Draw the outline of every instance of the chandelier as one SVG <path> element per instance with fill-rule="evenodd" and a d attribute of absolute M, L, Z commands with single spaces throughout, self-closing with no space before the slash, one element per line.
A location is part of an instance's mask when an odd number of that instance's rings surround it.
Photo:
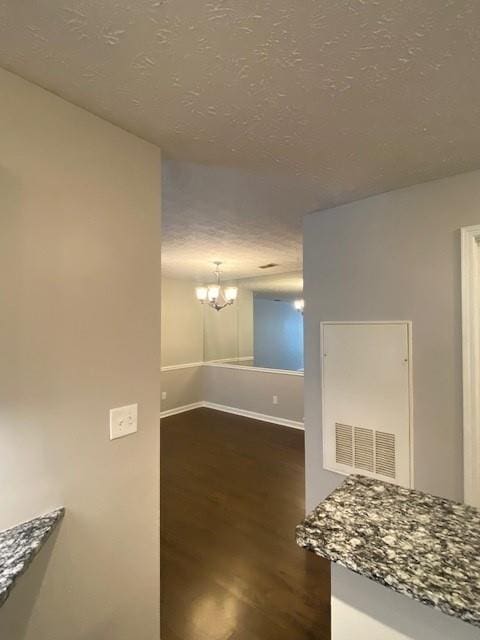
<path fill-rule="evenodd" d="M 219 311 L 233 304 L 237 297 L 238 292 L 238 288 L 233 286 L 222 287 L 220 283 L 220 266 L 222 262 L 213 262 L 216 266 L 214 273 L 216 279 L 216 283 L 208 286 L 198 286 L 195 290 L 197 300 L 202 304 L 206 303 L 217 311 Z"/>

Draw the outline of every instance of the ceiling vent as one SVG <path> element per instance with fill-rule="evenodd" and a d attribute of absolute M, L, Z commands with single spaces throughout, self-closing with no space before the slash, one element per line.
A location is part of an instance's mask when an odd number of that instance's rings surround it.
<path fill-rule="evenodd" d="M 258 268 L 261 269 L 269 269 L 278 266 L 280 266 L 276 263 L 267 263 L 267 264 L 259 266 Z"/>

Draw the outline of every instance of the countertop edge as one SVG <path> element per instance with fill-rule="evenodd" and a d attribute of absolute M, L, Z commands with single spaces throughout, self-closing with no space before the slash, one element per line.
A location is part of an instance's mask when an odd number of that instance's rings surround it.
<path fill-rule="evenodd" d="M 442 605 L 426 598 L 418 598 L 406 585 L 401 589 L 389 583 L 379 574 L 378 575 L 373 571 L 367 571 L 354 566 L 343 559 L 336 557 L 327 552 L 323 552 L 310 544 L 302 542 L 297 535 L 296 542 L 299 547 L 313 553 L 320 558 L 327 560 L 357 575 L 367 579 L 411 600 L 438 611 L 453 618 L 475 627 L 480 628 L 480 620 L 468 620 L 464 618 L 458 613 L 447 609 Z M 301 529 L 303 525 L 297 525 L 296 530 Z"/>
<path fill-rule="evenodd" d="M 0 535 L 4 535 L 11 532 L 13 538 L 16 532 L 21 528 L 36 523 L 40 523 L 44 520 L 50 520 L 45 530 L 39 538 L 36 544 L 29 549 L 24 558 L 18 561 L 14 571 L 8 579 L 6 586 L 0 590 L 0 608 L 5 604 L 15 586 L 18 579 L 25 574 L 34 559 L 45 545 L 64 517 L 66 511 L 65 507 L 60 507 L 50 512 L 41 515 L 1 531 Z M 0 567 L 0 574 L 3 572 Z"/>
<path fill-rule="evenodd" d="M 324 559 L 334 563 L 355 574 L 370 580 L 392 591 L 476 628 L 480 628 L 480 607 L 457 606 L 453 603 L 438 598 L 436 593 L 427 589 L 417 591 L 415 583 L 410 584 L 408 580 L 400 581 L 397 573 L 389 582 L 390 574 L 380 565 L 376 568 L 373 561 L 371 567 L 360 555 L 356 557 L 354 548 L 343 553 L 341 548 L 335 548 L 335 530 L 341 531 L 344 517 L 342 514 L 343 500 L 349 501 L 355 490 L 355 483 L 376 483 L 395 488 L 404 503 L 412 494 L 412 499 L 420 497 L 432 504 L 455 510 L 461 509 L 466 516 L 478 519 L 478 510 L 473 507 L 439 496 L 371 479 L 356 474 L 350 476 L 336 489 L 325 498 L 295 529 L 297 545 Z"/>

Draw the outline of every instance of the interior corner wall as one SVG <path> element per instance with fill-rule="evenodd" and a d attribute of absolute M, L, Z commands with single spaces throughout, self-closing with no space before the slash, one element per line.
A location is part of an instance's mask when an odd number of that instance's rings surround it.
<path fill-rule="evenodd" d="M 0 637 L 10 640 L 151 640 L 159 637 L 159 488 L 160 220 L 161 159 L 159 149 L 7 72 L 0 69 L 0 194 L 0 287 L 2 303 L 0 330 L 0 483 L 2 490 L 0 529 L 65 505 L 67 514 L 58 531 L 24 574 L 0 611 Z M 139 423 L 136 435 L 109 441 L 109 408 L 138 402 Z"/>
<path fill-rule="evenodd" d="M 161 403 L 161 409 L 162 413 L 200 403 L 204 400 L 203 377 L 203 373 L 204 369 L 202 365 L 185 368 L 181 368 L 162 371 L 161 389 L 165 396 Z"/>
<path fill-rule="evenodd" d="M 161 340 L 161 360 L 162 366 L 168 366 L 188 363 L 203 362 L 204 358 L 204 321 L 203 317 L 204 307 L 197 302 L 195 295 L 195 282 L 182 279 L 162 277 L 162 317 Z"/>
<path fill-rule="evenodd" d="M 414 483 L 416 488 L 453 499 L 462 499 L 463 492 L 461 313 L 460 228 L 480 223 L 480 172 L 472 172 L 391 192 L 307 216 L 304 223 L 305 371 L 306 465 L 307 508 L 311 509 L 341 481 L 342 476 L 323 470 L 322 444 L 320 321 L 412 320 L 413 324 Z"/>
<path fill-rule="evenodd" d="M 302 375 L 286 375 L 282 373 L 248 369 L 240 367 L 230 368 L 222 366 L 196 366 L 187 368 L 175 369 L 162 372 L 162 390 L 167 391 L 167 397 L 162 402 L 162 412 L 168 412 L 206 402 L 226 407 L 296 422 L 303 423 L 303 392 L 304 380 Z M 273 395 L 278 396 L 278 405 L 273 405 Z"/>

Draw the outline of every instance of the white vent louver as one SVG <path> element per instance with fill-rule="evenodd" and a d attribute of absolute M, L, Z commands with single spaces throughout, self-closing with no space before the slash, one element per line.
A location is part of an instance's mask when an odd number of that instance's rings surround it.
<path fill-rule="evenodd" d="M 335 455 L 336 463 L 349 467 L 353 470 L 362 471 L 395 479 L 396 475 L 395 466 L 395 438 L 394 434 L 374 430 L 362 427 L 354 427 L 336 422 L 335 427 Z"/>
<path fill-rule="evenodd" d="M 375 434 L 375 467 L 376 473 L 392 478 L 396 478 L 395 465 L 395 437 L 393 434 L 376 431 Z"/>
<path fill-rule="evenodd" d="M 354 468 L 374 473 L 374 457 L 373 434 L 373 430 L 359 427 L 355 427 L 354 432 Z"/>
<path fill-rule="evenodd" d="M 350 426 L 336 423 L 336 463 L 348 466 L 353 466 L 353 428 Z"/>

